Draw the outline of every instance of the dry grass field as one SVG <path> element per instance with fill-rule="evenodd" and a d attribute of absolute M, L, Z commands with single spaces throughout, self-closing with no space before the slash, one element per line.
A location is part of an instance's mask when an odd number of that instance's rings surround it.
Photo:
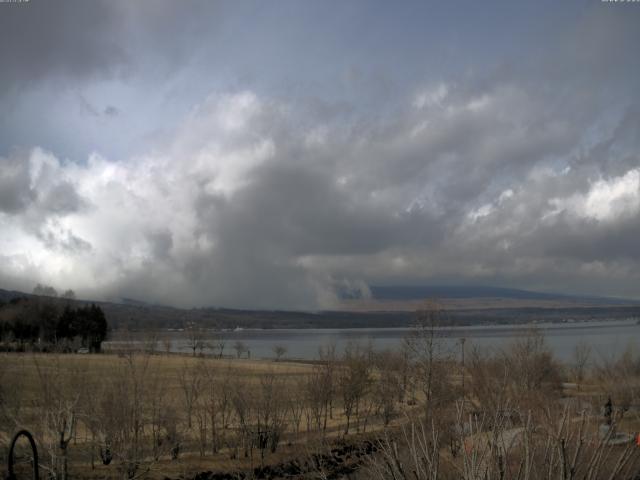
<path fill-rule="evenodd" d="M 82 354 L 0 353 L 0 375 L 6 391 L 12 388 L 21 389 L 23 396 L 36 403 L 41 389 L 41 374 L 48 372 L 65 377 L 64 381 L 77 382 L 90 389 L 95 387 L 94 383 L 101 383 L 129 361 L 129 356 L 114 354 L 88 355 Z M 150 355 L 138 354 L 134 357 L 142 363 L 142 359 L 147 369 L 159 376 L 165 386 L 165 394 L 170 401 L 178 402 L 181 394 L 179 379 L 186 369 L 201 367 L 218 374 L 228 374 L 236 378 L 240 377 L 255 381 L 264 373 L 271 373 L 283 378 L 291 378 L 312 372 L 312 364 L 288 362 L 275 362 L 259 360 L 237 359 L 223 359 L 196 357 L 188 355 Z"/>
<path fill-rule="evenodd" d="M 56 463 L 62 454 L 66 457 L 69 477 L 108 478 L 130 476 L 123 465 L 135 463 L 136 474 L 154 477 L 186 475 L 208 470 L 227 471 L 247 470 L 263 463 L 277 463 L 287 458 L 309 455 L 327 441 L 344 435 L 347 419 L 337 391 L 337 383 L 326 388 L 333 391 L 336 399 L 311 398 L 314 389 L 322 388 L 322 366 L 303 363 L 196 357 L 186 355 L 130 353 L 92 355 L 59 354 L 4 353 L 0 355 L 0 373 L 3 422 L 0 431 L 1 461 L 6 464 L 5 447 L 16 428 L 29 428 L 38 440 L 42 462 L 60 468 Z M 350 435 L 380 429 L 384 423 L 370 395 L 370 400 L 358 399 L 357 411 L 350 411 Z M 104 465 L 99 454 L 109 446 L 113 459 L 109 466 Z M 271 435 L 276 430 L 276 443 L 260 444 L 260 434 Z M 66 435 L 65 427 L 70 435 L 64 454 L 59 449 L 59 438 Z M 365 373 L 373 383 L 380 373 L 371 371 Z M 132 449 L 137 450 L 134 460 L 129 455 Z M 74 422 L 72 434 L 68 426 Z"/>
<path fill-rule="evenodd" d="M 413 478 L 393 469 L 419 461 L 417 479 L 572 478 L 623 478 L 640 464 L 640 449 L 630 440 L 640 429 L 640 357 L 629 351 L 607 365 L 584 364 L 560 365 L 552 357 L 541 334 L 533 332 L 495 354 L 470 350 L 463 367 L 457 359 L 434 356 L 438 340 L 428 328 L 417 334 L 404 351 L 376 352 L 354 346 L 339 358 L 330 350 L 312 363 L 203 357 L 126 351 L 104 354 L 0 353 L 0 461 L 6 464 L 6 445 L 15 430 L 27 427 L 37 438 L 43 476 L 65 480 L 69 478 L 193 478 L 200 472 L 245 472 L 250 479 L 255 467 L 307 460 L 339 443 L 353 445 L 373 435 L 381 449 L 364 463 L 362 478 Z M 303 478 L 324 478 L 326 472 L 310 471 Z M 612 399 L 609 414 L 604 402 Z"/>

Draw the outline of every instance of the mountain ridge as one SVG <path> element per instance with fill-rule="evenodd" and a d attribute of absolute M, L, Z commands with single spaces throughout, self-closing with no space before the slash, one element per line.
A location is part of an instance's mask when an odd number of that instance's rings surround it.
<path fill-rule="evenodd" d="M 56 299 L 61 302 L 72 302 L 79 305 L 95 303 L 103 309 L 110 325 L 114 330 L 135 331 L 182 329 L 189 323 L 212 329 L 233 329 L 237 327 L 257 329 L 290 328 L 373 328 L 408 327 L 415 323 L 417 310 L 423 307 L 423 300 L 348 300 L 338 305 L 339 309 L 318 311 L 258 310 L 207 307 L 186 309 L 144 303 L 129 299 L 121 303 L 99 301 Z M 510 324 L 596 320 L 606 320 L 640 318 L 640 302 L 625 303 L 617 300 L 613 303 L 571 300 L 560 301 L 553 297 L 543 299 L 457 298 L 439 299 L 447 312 L 448 322 L 453 325 Z M 0 300 L 5 302 L 18 297 L 35 298 L 39 296 L 17 291 L 0 289 Z"/>
<path fill-rule="evenodd" d="M 370 290 L 373 298 L 377 300 L 417 300 L 429 298 L 434 299 L 488 298 L 501 298 L 535 300 L 586 301 L 607 304 L 640 304 L 640 301 L 631 299 L 592 295 L 569 294 L 546 292 L 495 286 L 467 285 L 371 285 Z"/>
<path fill-rule="evenodd" d="M 356 294 L 352 291 L 342 291 L 337 293 L 340 300 L 352 300 L 400 301 L 474 299 L 497 299 L 559 301 L 607 305 L 640 305 L 640 300 L 604 296 L 572 294 L 545 292 L 496 286 L 470 285 L 373 285 L 369 287 L 370 295 Z M 163 308 L 181 310 L 205 309 L 235 311 L 251 311 L 294 312 L 296 310 L 236 308 L 220 306 L 214 306 L 182 308 L 148 302 L 128 297 L 124 297 L 116 301 L 111 301 L 84 299 L 77 299 L 78 302 L 87 303 L 114 304 L 118 305 L 151 308 Z M 14 298 L 27 297 L 38 297 L 36 294 L 0 288 L 0 301 L 7 302 Z M 301 312 L 309 312 L 306 310 L 297 310 Z"/>

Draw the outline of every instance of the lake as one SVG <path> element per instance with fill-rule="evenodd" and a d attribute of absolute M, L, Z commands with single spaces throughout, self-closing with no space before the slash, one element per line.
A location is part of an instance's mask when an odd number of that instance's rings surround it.
<path fill-rule="evenodd" d="M 467 351 L 474 346 L 489 349 L 502 349 L 534 327 L 544 334 L 547 344 L 558 359 L 570 363 L 576 346 L 582 342 L 592 347 L 592 360 L 607 360 L 621 354 L 627 347 L 637 347 L 636 341 L 640 339 L 640 327 L 635 320 L 616 321 L 512 325 L 489 325 L 442 328 L 437 331 L 443 349 L 460 352 L 460 339 L 465 338 Z M 361 328 L 357 329 L 246 329 L 231 331 L 215 332 L 217 336 L 225 339 L 224 355 L 235 355 L 233 345 L 240 341 L 249 349 L 251 358 L 274 358 L 274 346 L 284 346 L 287 351 L 284 358 L 312 360 L 318 357 L 319 348 L 334 344 L 340 354 L 350 342 L 365 346 L 370 344 L 378 350 L 399 348 L 411 332 L 411 328 Z M 162 335 L 170 337 L 173 352 L 189 352 L 188 340 L 183 332 L 167 332 Z M 105 342 L 105 349 L 117 348 L 130 343 L 141 344 L 140 340 L 115 340 Z M 164 349 L 162 342 L 158 342 L 157 349 Z"/>

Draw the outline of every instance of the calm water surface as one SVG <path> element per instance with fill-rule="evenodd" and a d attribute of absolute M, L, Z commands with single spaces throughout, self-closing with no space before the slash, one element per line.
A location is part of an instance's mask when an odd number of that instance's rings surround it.
<path fill-rule="evenodd" d="M 248 347 L 252 358 L 274 358 L 273 347 L 280 345 L 287 349 L 286 358 L 295 359 L 313 359 L 318 357 L 319 348 L 334 344 L 340 354 L 349 343 L 357 343 L 365 346 L 371 344 L 375 350 L 392 349 L 402 346 L 404 340 L 412 330 L 408 328 L 377 328 L 361 329 L 274 329 L 270 330 L 248 329 L 233 331 L 218 332 L 225 340 L 224 355 L 231 355 L 235 353 L 233 346 L 238 340 Z M 547 343 L 558 359 L 571 363 L 575 347 L 580 343 L 585 343 L 591 346 L 594 360 L 614 358 L 630 347 L 635 348 L 640 346 L 640 327 L 634 319 L 625 321 L 607 321 L 552 324 L 538 324 L 534 326 L 544 334 Z M 534 325 L 501 325 L 499 326 L 470 326 L 439 329 L 438 334 L 444 349 L 459 350 L 460 340 L 465 337 L 467 350 L 473 346 L 491 349 L 507 348 L 511 342 L 526 333 Z M 170 332 L 171 340 L 172 351 L 189 351 L 188 343 L 183 332 Z M 105 344 L 116 347 L 129 342 L 112 341 Z M 157 348 L 163 348 L 160 341 Z"/>

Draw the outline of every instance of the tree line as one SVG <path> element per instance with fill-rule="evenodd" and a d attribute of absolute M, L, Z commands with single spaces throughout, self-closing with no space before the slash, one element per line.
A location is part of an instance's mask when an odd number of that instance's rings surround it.
<path fill-rule="evenodd" d="M 0 304 L 0 341 L 7 350 L 23 350 L 29 347 L 43 351 L 53 350 L 72 351 L 84 348 L 92 352 L 99 352 L 108 332 L 108 324 L 103 310 L 95 304 L 74 307 L 68 300 L 63 304 L 61 300 L 35 297 L 33 298 L 16 298 L 11 300 L 6 304 Z"/>

